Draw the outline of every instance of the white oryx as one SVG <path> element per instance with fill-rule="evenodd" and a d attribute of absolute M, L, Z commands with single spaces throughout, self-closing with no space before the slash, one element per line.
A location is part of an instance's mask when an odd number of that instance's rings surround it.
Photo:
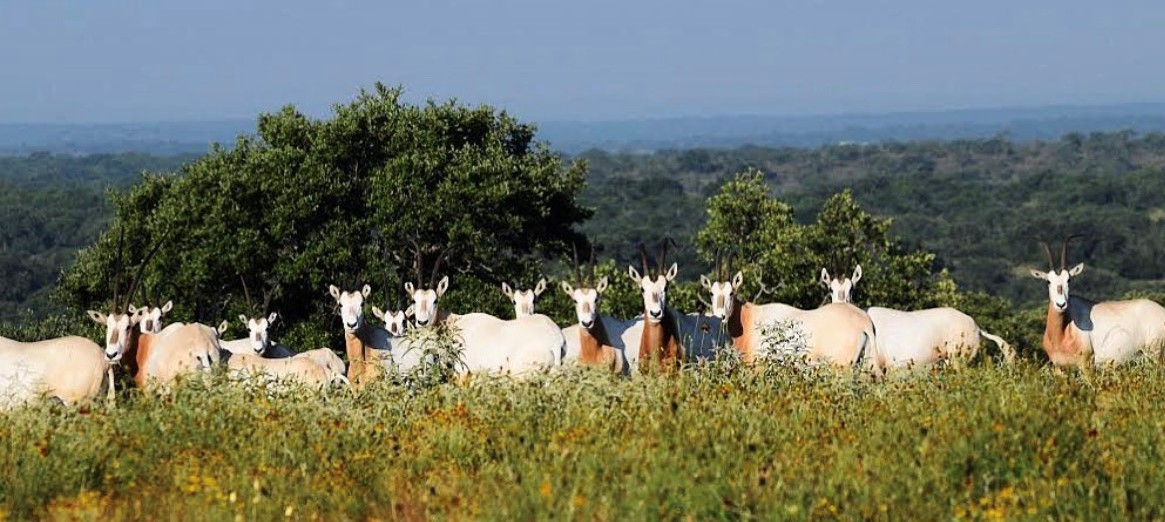
<path fill-rule="evenodd" d="M 138 309 L 140 333 L 158 334 L 163 330 L 162 321 L 163 316 L 171 310 L 173 305 L 172 301 L 168 301 L 160 307 L 155 307 L 148 306 Z"/>
<path fill-rule="evenodd" d="M 321 362 L 314 357 L 305 353 L 296 356 L 276 359 L 263 357 L 252 353 L 235 353 L 230 356 L 227 363 L 233 377 L 244 379 L 267 378 L 273 381 L 291 381 L 317 388 L 323 388 L 336 383 L 347 384 L 349 383 L 343 372 L 343 364 L 341 360 L 338 367 L 330 367 L 327 363 Z M 320 349 L 316 355 L 325 357 L 329 354 L 338 361 L 338 357 L 328 349 Z"/>
<path fill-rule="evenodd" d="M 1084 270 L 1083 262 L 1068 270 L 1066 263 L 1067 246 L 1076 236 L 1066 238 L 1063 244 L 1059 271 L 1054 265 L 1050 248 L 1047 243 L 1041 241 L 1049 263 L 1050 272 L 1031 270 L 1032 277 L 1048 282 L 1049 300 L 1042 346 L 1055 366 L 1072 365 L 1080 366 L 1124 363 L 1144 354 L 1155 358 L 1160 355 L 1162 343 L 1165 343 L 1165 307 L 1146 299 L 1096 302 L 1069 294 L 1069 280 Z"/>
<path fill-rule="evenodd" d="M 501 285 L 503 292 L 514 305 L 515 309 L 515 317 L 519 318 L 534 315 L 535 311 L 534 303 L 536 298 L 544 292 L 547 286 L 547 282 L 545 278 L 541 278 L 532 290 L 513 290 L 505 281 Z"/>
<path fill-rule="evenodd" d="M 441 252 L 434 265 L 428 288 L 423 288 L 421 283 L 422 265 L 422 252 L 416 248 L 416 273 L 418 284 L 406 283 L 405 289 L 412 299 L 414 314 L 419 326 L 427 328 L 443 322 L 456 330 L 462 342 L 461 364 L 456 368 L 462 375 L 484 373 L 507 373 L 518 376 L 558 366 L 565 341 L 561 329 L 545 315 L 536 314 L 511 320 L 504 320 L 488 314 L 478 313 L 455 315 L 439 309 L 438 302 L 450 285 L 448 276 L 435 280 L 445 253 Z"/>
<path fill-rule="evenodd" d="M 110 364 L 99 346 L 91 340 L 75 335 L 33 342 L 22 342 L 0 337 L 0 411 L 43 397 L 55 398 L 67 405 L 93 400 L 100 392 L 104 382 L 108 382 L 109 398 L 114 392 Z"/>
<path fill-rule="evenodd" d="M 245 315 L 240 314 L 238 318 L 248 329 L 248 337 L 227 341 L 222 341 L 221 345 L 224 350 L 236 355 L 256 355 L 270 359 L 278 359 L 292 357 L 297 354 L 294 350 L 282 344 L 273 344 L 270 339 L 269 332 L 269 327 L 279 317 L 275 311 L 264 317 L 253 317 L 249 318 Z"/>
<path fill-rule="evenodd" d="M 392 363 L 389 351 L 390 346 L 387 332 L 383 329 L 372 326 L 364 320 L 363 306 L 365 298 L 372 293 L 371 287 L 365 284 L 360 291 L 342 291 L 334 285 L 329 285 L 329 293 L 337 302 L 344 329 L 345 345 L 348 361 L 347 376 L 352 386 L 359 388 L 380 376 L 386 368 L 390 368 Z"/>
<path fill-rule="evenodd" d="M 600 314 L 598 308 L 599 300 L 608 286 L 607 276 L 596 280 L 594 248 L 592 247 L 590 266 L 590 280 L 595 283 L 589 284 L 583 279 L 575 246 L 574 256 L 575 286 L 566 281 L 561 281 L 561 288 L 574 302 L 578 322 L 561 330 L 565 341 L 561 360 L 563 364 L 580 364 L 585 366 L 602 367 L 620 374 L 628 374 L 630 370 L 626 355 L 627 341 L 624 337 L 630 330 L 636 330 L 629 335 L 637 350 L 642 327 L 642 320 L 623 321 L 607 315 Z"/>
<path fill-rule="evenodd" d="M 712 294 L 712 314 L 723 320 L 726 331 L 743 361 L 749 364 L 759 357 L 804 359 L 811 363 L 825 363 L 840 367 L 854 368 L 862 363 L 876 375 L 882 374 L 883 366 L 877 355 L 878 346 L 873 323 L 864 311 L 846 303 L 832 303 L 813 310 L 804 310 L 785 304 L 777 303 L 762 305 L 743 302 L 737 294 L 743 282 L 743 274 L 739 270 L 730 281 L 711 281 L 702 276 L 701 282 Z M 783 342 L 772 345 L 771 340 L 763 338 L 762 329 L 770 325 L 776 327 L 787 325 L 793 327 L 803 338 L 793 335 L 793 343 Z"/>
<path fill-rule="evenodd" d="M 903 311 L 881 307 L 869 307 L 867 312 L 875 327 L 877 335 L 878 349 L 887 367 L 900 368 L 930 365 L 944 360 L 954 364 L 972 360 L 978 352 L 981 337 L 990 340 L 998 346 L 1006 362 L 1010 363 L 1014 357 L 1014 352 L 1008 343 L 1001 338 L 982 330 L 971 317 L 954 308 L 943 307 L 912 311 Z M 821 283 L 830 288 L 830 297 L 833 303 L 851 303 L 854 286 L 862 277 L 862 268 L 857 265 L 852 276 L 839 279 L 830 277 L 826 269 L 822 268 Z"/>
<path fill-rule="evenodd" d="M 384 328 L 388 335 L 389 350 L 385 356 L 389 359 L 394 370 L 398 372 L 408 372 L 420 367 L 425 361 L 423 347 L 414 345 L 406 336 L 407 328 L 411 328 L 407 320 L 408 317 L 413 315 L 414 306 L 410 305 L 404 311 L 384 311 L 377 307 L 372 308 L 373 314 L 385 323 Z"/>

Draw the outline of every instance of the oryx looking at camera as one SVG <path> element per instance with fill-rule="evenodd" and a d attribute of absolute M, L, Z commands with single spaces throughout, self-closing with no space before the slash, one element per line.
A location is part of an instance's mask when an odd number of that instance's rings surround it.
<path fill-rule="evenodd" d="M 725 321 L 725 328 L 742 360 L 749 364 L 759 357 L 767 357 L 803 359 L 810 363 L 823 363 L 851 369 L 863 364 L 876 375 L 882 374 L 883 365 L 878 356 L 874 324 L 865 312 L 851 305 L 843 303 L 831 303 L 816 309 L 805 310 L 781 303 L 759 305 L 745 302 L 737 296 L 743 282 L 743 273 L 738 270 L 731 280 L 712 281 L 702 278 L 702 283 L 712 294 L 712 314 Z M 791 346 L 775 346 L 761 334 L 765 327 L 786 327 L 795 329 L 803 339 L 793 336 L 796 342 Z"/>
<path fill-rule="evenodd" d="M 1010 363 L 1014 357 L 1014 350 L 1002 338 L 982 330 L 970 316 L 954 308 L 943 307 L 911 311 L 904 311 L 881 307 L 870 307 L 866 311 L 876 328 L 878 348 L 888 368 L 900 368 L 926 366 L 943 360 L 956 365 L 971 360 L 976 356 L 982 338 L 986 338 L 998 346 L 1005 362 Z M 831 278 L 827 270 L 822 268 L 821 282 L 830 289 L 830 297 L 833 303 L 852 303 L 853 288 L 862 275 L 861 265 L 857 265 L 851 277 Z"/>
<path fill-rule="evenodd" d="M 561 288 L 574 302 L 578 322 L 561 330 L 566 341 L 562 357 L 563 364 L 577 363 L 586 366 L 606 368 L 614 372 L 625 374 L 630 370 L 625 355 L 628 344 L 624 336 L 630 331 L 632 344 L 637 350 L 642 327 L 642 319 L 624 321 L 599 313 L 599 300 L 608 286 L 608 277 L 596 278 L 595 251 L 593 245 L 591 251 L 589 281 L 584 280 L 580 267 L 576 245 L 574 251 L 574 285 L 567 281 L 561 281 Z"/>
<path fill-rule="evenodd" d="M 1040 240 L 1049 264 L 1049 271 L 1030 270 L 1033 277 L 1047 282 L 1049 299 L 1042 345 L 1051 362 L 1056 366 L 1073 365 L 1080 366 L 1123 363 L 1134 359 L 1143 353 L 1155 357 L 1160 356 L 1161 343 L 1165 342 L 1165 307 L 1147 299 L 1095 302 L 1069 293 L 1069 280 L 1083 271 L 1085 265 L 1081 262 L 1070 269 L 1066 265 L 1068 245 L 1078 236 L 1071 236 L 1064 241 L 1061 252 L 1060 267 L 1056 269 L 1049 244 Z"/>
<path fill-rule="evenodd" d="M 278 318 L 278 312 L 268 312 L 273 295 L 278 292 L 278 284 L 264 291 L 262 306 L 257 308 L 252 301 L 245 280 L 240 276 L 241 281 L 246 301 L 249 308 L 259 314 L 249 317 L 240 313 L 238 320 L 248 329 L 248 336 L 244 338 L 221 342 L 222 348 L 234 354 L 257 355 L 268 359 L 288 358 L 297 354 L 294 350 L 282 344 L 273 344 L 270 339 L 269 330 L 271 326 Z"/>
<path fill-rule="evenodd" d="M 535 311 L 534 303 L 536 298 L 544 292 L 547 286 L 547 282 L 545 278 L 541 278 L 532 290 L 513 290 L 508 283 L 503 282 L 501 285 L 503 292 L 513 304 L 515 309 L 515 317 L 519 318 L 534 315 Z"/>
<path fill-rule="evenodd" d="M 457 369 L 462 375 L 469 374 L 497 372 L 519 375 L 544 370 L 559 364 L 565 342 L 561 330 L 546 315 L 536 314 L 511 320 L 504 320 L 488 314 L 474 313 L 461 315 L 451 314 L 437 307 L 439 299 L 449 288 L 449 276 L 436 280 L 441 264 L 447 252 L 440 250 L 426 288 L 422 279 L 423 252 L 415 242 L 417 284 L 406 283 L 405 290 L 412 297 L 414 315 L 420 327 L 446 325 L 455 329 L 462 341 L 461 363 Z"/>
<path fill-rule="evenodd" d="M 346 352 L 348 359 L 347 377 L 353 387 L 360 388 L 381 375 L 383 369 L 391 364 L 391 357 L 388 351 L 390 347 L 387 332 L 383 329 L 374 327 L 365 321 L 363 308 L 365 299 L 372 291 L 370 285 L 365 284 L 360 291 L 342 291 L 334 285 L 329 286 L 329 293 L 336 301 L 343 324 Z"/>

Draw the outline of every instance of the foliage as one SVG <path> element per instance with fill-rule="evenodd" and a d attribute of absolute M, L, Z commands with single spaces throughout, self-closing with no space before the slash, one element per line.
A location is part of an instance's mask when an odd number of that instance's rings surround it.
<path fill-rule="evenodd" d="M 20 442 L 0 445 L 0 509 L 13 519 L 371 519 L 708 519 L 1037 520 L 1058 519 L 1119 520 L 1160 518 L 1165 489 L 1159 453 L 1165 442 L 1158 420 L 1165 414 L 1165 370 L 1152 364 L 1066 377 L 1023 364 L 1009 370 L 987 365 L 894 377 L 880 383 L 791 370 L 749 371 L 720 367 L 618 381 L 598 372 L 571 372 L 526 382 L 482 380 L 466 386 L 445 385 L 412 392 L 400 386 L 371 386 L 362 394 L 274 398 L 218 383 L 187 382 L 166 399 L 125 391 L 116 410 L 100 405 L 66 409 L 45 405 L 0 414 L 0 439 Z"/>
<path fill-rule="evenodd" d="M 107 299 L 116 252 L 116 236 L 125 230 L 128 265 L 133 268 L 155 242 L 166 241 L 145 273 L 143 286 L 175 302 L 174 318 L 217 322 L 219 318 L 255 313 L 245 303 L 242 280 L 253 294 L 279 286 L 270 306 L 295 328 L 285 333 L 289 343 L 328 343 L 318 333 L 336 330 L 326 287 L 331 283 L 351 290 L 368 283 L 394 301 L 404 280 L 415 280 L 413 244 L 425 255 L 424 286 L 440 254 L 445 256 L 442 272 L 450 275 L 454 286 L 441 304 L 451 310 L 505 312 L 491 299 L 481 300 L 482 289 L 532 273 L 539 259 L 580 238 L 571 228 L 588 214 L 573 201 L 583 184 L 582 165 L 563 166 L 558 158 L 533 139 L 533 128 L 489 107 L 466 108 L 454 102 L 413 106 L 400 102 L 401 90 L 378 85 L 349 104 L 336 106 L 332 119 L 314 121 L 290 108 L 259 117 L 257 136 L 241 136 L 231 150 L 218 149 L 184 168 L 181 178 L 145 176 L 142 182 L 117 200 L 114 222 L 93 247 L 79 252 L 77 263 L 62 277 L 59 295 L 72 308 L 91 307 Z"/>

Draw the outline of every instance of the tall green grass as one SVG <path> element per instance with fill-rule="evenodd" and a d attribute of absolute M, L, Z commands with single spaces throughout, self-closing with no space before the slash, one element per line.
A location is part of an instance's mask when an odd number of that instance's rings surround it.
<path fill-rule="evenodd" d="M 984 366 L 893 376 L 880 383 L 850 376 L 721 366 L 621 380 L 593 371 L 566 372 L 525 382 L 485 379 L 413 389 L 383 382 L 361 392 L 299 393 L 275 397 L 214 379 L 182 383 L 166 398 L 125 391 L 115 409 L 100 403 L 78 408 L 38 405 L 0 415 L 0 509 L 9 518 L 154 519 L 168 520 L 434 518 L 632 520 L 655 519 L 1085 519 L 1162 518 L 1165 501 L 1165 370 L 1152 364 L 1095 373 L 1058 375 L 1026 363 L 1009 369 Z"/>

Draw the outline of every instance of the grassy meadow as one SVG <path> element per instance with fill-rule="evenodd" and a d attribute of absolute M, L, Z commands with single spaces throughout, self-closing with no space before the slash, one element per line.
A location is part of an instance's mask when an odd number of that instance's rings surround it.
<path fill-rule="evenodd" d="M 324 396 L 304 391 L 279 396 L 222 382 L 223 376 L 184 382 L 165 398 L 123 391 L 115 408 L 103 403 L 73 409 L 44 403 L 0 415 L 0 518 L 209 520 L 492 519 L 517 520 L 771 519 L 980 520 L 1162 518 L 1165 501 L 1165 367 L 1149 362 L 1115 370 L 1059 373 L 1025 362 L 1005 369 L 988 364 L 895 376 L 885 380 L 769 368 L 741 369 L 727 364 L 622 380 L 594 371 L 563 372 L 524 382 L 484 380 L 411 389 L 385 380 L 361 392 L 338 390 Z"/>

